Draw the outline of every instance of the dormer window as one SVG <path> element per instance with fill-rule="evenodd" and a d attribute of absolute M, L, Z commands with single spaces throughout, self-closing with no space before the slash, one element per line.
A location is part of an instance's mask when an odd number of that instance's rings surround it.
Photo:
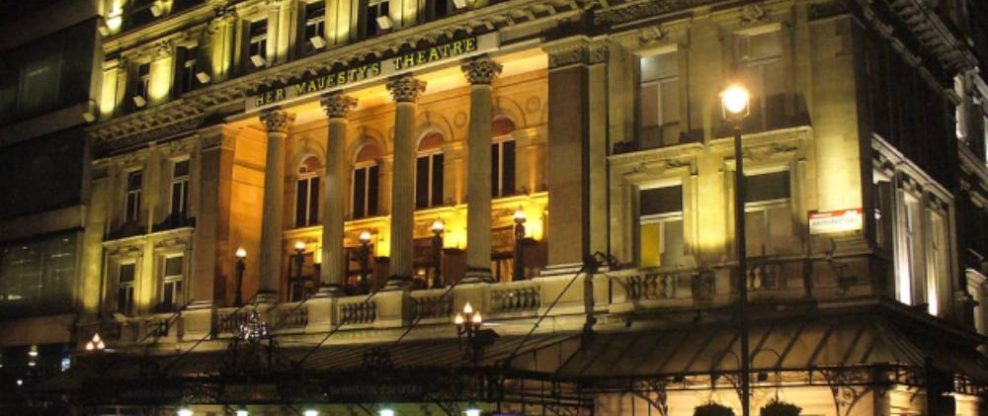
<path fill-rule="evenodd" d="M 325 25 L 326 9 L 324 0 L 319 0 L 304 5 L 304 25 L 303 38 L 301 42 L 304 54 L 311 54 L 325 47 L 326 46 L 325 33 Z"/>
<path fill-rule="evenodd" d="M 268 28 L 267 19 L 261 19 L 249 23 L 248 28 L 248 57 L 252 68 L 259 68 L 265 66 L 267 57 L 266 52 L 267 48 Z"/>
<path fill-rule="evenodd" d="M 393 23 L 390 18 L 389 11 L 389 0 L 368 0 L 365 23 L 366 37 L 371 37 L 393 28 Z"/>
<path fill-rule="evenodd" d="M 150 63 L 148 62 L 138 64 L 136 69 L 134 91 L 133 100 L 134 106 L 138 109 L 145 107 L 148 102 L 150 87 Z"/>

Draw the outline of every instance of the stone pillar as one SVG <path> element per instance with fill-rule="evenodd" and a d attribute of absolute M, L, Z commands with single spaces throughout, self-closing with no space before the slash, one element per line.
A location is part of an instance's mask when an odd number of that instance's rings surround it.
<path fill-rule="evenodd" d="M 258 302 L 270 303 L 276 301 L 281 271 L 282 249 L 282 232 L 284 184 L 284 143 L 289 125 L 295 117 L 280 109 L 276 108 L 262 113 L 260 119 L 267 128 L 267 146 L 262 216 L 260 264 L 261 273 L 258 296 Z"/>
<path fill-rule="evenodd" d="M 235 131 L 228 126 L 218 125 L 199 132 L 201 138 L 198 158 L 198 206 L 194 213 L 196 220 L 196 232 L 194 236 L 194 267 L 191 275 L 190 290 L 191 308 L 207 308 L 213 306 L 215 300 L 225 298 L 225 294 L 215 293 L 218 278 L 223 275 L 223 261 L 234 262 L 232 253 L 224 253 L 222 249 L 229 233 L 229 213 L 233 164 L 235 145 Z"/>
<path fill-rule="evenodd" d="M 606 233 L 606 204 L 598 200 L 606 195 L 606 182 L 603 178 L 606 136 L 606 103 L 599 97 L 593 97 L 593 93 L 604 94 L 603 88 L 591 89 L 593 85 L 604 86 L 606 73 L 598 65 L 607 61 L 606 45 L 591 43 L 587 37 L 576 37 L 545 46 L 549 56 L 548 97 L 549 121 L 547 182 L 551 214 L 548 218 L 548 267 L 543 274 L 572 273 L 580 268 L 584 257 L 596 250 L 606 251 L 606 237 L 592 236 L 591 232 Z M 601 189 L 596 190 L 591 187 L 600 185 Z"/>
<path fill-rule="evenodd" d="M 321 104 L 329 117 L 323 203 L 324 211 L 322 233 L 322 266 L 320 272 L 320 295 L 328 295 L 341 292 L 345 280 L 344 235 L 344 203 L 347 189 L 344 151 L 347 125 L 347 114 L 357 105 L 357 99 L 335 92 L 322 97 Z"/>
<path fill-rule="evenodd" d="M 490 266 L 491 258 L 491 202 L 492 198 L 491 179 L 491 128 L 493 115 L 492 108 L 492 83 L 503 67 L 486 56 L 467 63 L 461 67 L 471 87 L 470 122 L 469 127 L 467 177 L 467 198 L 468 210 L 467 233 L 467 270 L 463 280 L 464 283 L 492 281 Z"/>
<path fill-rule="evenodd" d="M 413 237 L 415 174 L 415 128 L 416 102 L 419 96 L 425 91 L 426 83 L 407 74 L 389 80 L 387 87 L 396 103 L 393 155 L 393 166 L 390 227 L 391 237 L 390 270 L 389 287 L 399 286 L 410 278 L 413 272 Z"/>

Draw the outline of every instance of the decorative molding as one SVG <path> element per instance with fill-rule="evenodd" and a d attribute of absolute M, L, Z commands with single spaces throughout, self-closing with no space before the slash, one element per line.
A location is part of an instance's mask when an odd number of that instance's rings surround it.
<path fill-rule="evenodd" d="M 810 20 L 815 20 L 827 18 L 848 13 L 849 11 L 846 1 L 832 1 L 825 3 L 817 3 L 809 5 L 808 12 L 808 16 Z"/>
<path fill-rule="evenodd" d="M 334 92 L 323 95 L 320 99 L 320 103 L 329 118 L 346 118 L 350 111 L 356 108 L 358 101 L 357 99 L 339 92 Z"/>
<path fill-rule="evenodd" d="M 659 15 L 712 3 L 716 0 L 647 0 L 628 3 L 612 7 L 603 8 L 594 12 L 593 20 L 594 24 L 601 25 L 616 25 L 648 18 L 654 18 Z"/>
<path fill-rule="evenodd" d="M 740 20 L 741 26 L 748 26 L 763 20 L 767 14 L 761 6 L 757 4 L 747 4 L 740 9 Z"/>
<path fill-rule="evenodd" d="M 173 44 L 172 40 L 161 40 L 154 45 L 153 54 L 153 59 L 156 60 L 170 58 L 173 54 Z"/>
<path fill-rule="evenodd" d="M 606 43 L 602 42 L 592 42 L 585 37 L 579 37 L 567 40 L 557 44 L 548 45 L 543 48 L 549 56 L 549 68 L 552 69 L 577 64 L 589 65 L 603 63 L 607 61 L 609 57 L 609 49 Z"/>
<path fill-rule="evenodd" d="M 666 34 L 663 29 L 659 26 L 653 26 L 651 27 L 643 28 L 639 30 L 638 37 L 638 42 L 640 46 L 647 46 L 665 38 Z"/>
<path fill-rule="evenodd" d="M 275 108 L 262 112 L 260 116 L 259 115 L 260 120 L 265 126 L 269 133 L 287 133 L 288 127 L 294 120 L 294 116 L 279 108 Z"/>
<path fill-rule="evenodd" d="M 498 77 L 504 67 L 486 56 L 480 57 L 463 64 L 461 68 L 468 82 L 472 85 L 489 85 Z"/>
<path fill-rule="evenodd" d="M 397 102 L 415 102 L 426 89 L 426 82 L 416 79 L 410 73 L 393 78 L 388 81 L 386 86 L 393 98 Z"/>

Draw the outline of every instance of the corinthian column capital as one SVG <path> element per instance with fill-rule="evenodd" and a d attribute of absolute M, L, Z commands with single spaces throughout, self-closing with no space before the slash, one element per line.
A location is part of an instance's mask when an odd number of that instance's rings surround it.
<path fill-rule="evenodd" d="M 390 79 L 387 83 L 387 87 L 395 102 L 415 102 L 418 98 L 425 90 L 426 86 L 426 82 L 417 79 L 410 75 L 404 75 Z"/>
<path fill-rule="evenodd" d="M 346 118 L 349 112 L 357 106 L 357 99 L 339 92 L 334 92 L 322 96 L 320 99 L 320 103 L 327 115 L 330 119 L 337 118 Z"/>
<path fill-rule="evenodd" d="M 497 63 L 488 57 L 484 56 L 470 61 L 463 64 L 461 68 L 468 82 L 472 85 L 490 85 L 502 71 L 502 65 Z"/>
<path fill-rule="evenodd" d="M 260 119 L 269 133 L 287 133 L 288 126 L 294 120 L 294 116 L 278 108 L 265 111 L 260 115 Z"/>

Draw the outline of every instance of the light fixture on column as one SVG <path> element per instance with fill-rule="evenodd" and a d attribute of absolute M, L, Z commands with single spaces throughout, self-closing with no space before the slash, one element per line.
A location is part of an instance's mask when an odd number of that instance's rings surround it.
<path fill-rule="evenodd" d="M 190 409 L 187 407 L 183 406 L 178 409 L 176 414 L 178 415 L 176 416 L 193 416 L 194 412 Z"/>
<path fill-rule="evenodd" d="M 245 269 L 245 260 L 247 256 L 247 252 L 243 247 L 239 247 L 235 252 L 236 262 L 236 271 L 237 275 L 235 299 L 235 306 L 239 307 L 242 306 L 242 295 L 243 277 Z"/>
<path fill-rule="evenodd" d="M 84 348 L 88 352 L 99 352 L 104 350 L 106 346 L 104 342 L 98 333 L 94 333 L 93 337 L 86 344 Z"/>
<path fill-rule="evenodd" d="M 395 411 L 389 407 L 387 406 L 383 406 L 378 412 L 378 416 L 395 416 Z"/>

